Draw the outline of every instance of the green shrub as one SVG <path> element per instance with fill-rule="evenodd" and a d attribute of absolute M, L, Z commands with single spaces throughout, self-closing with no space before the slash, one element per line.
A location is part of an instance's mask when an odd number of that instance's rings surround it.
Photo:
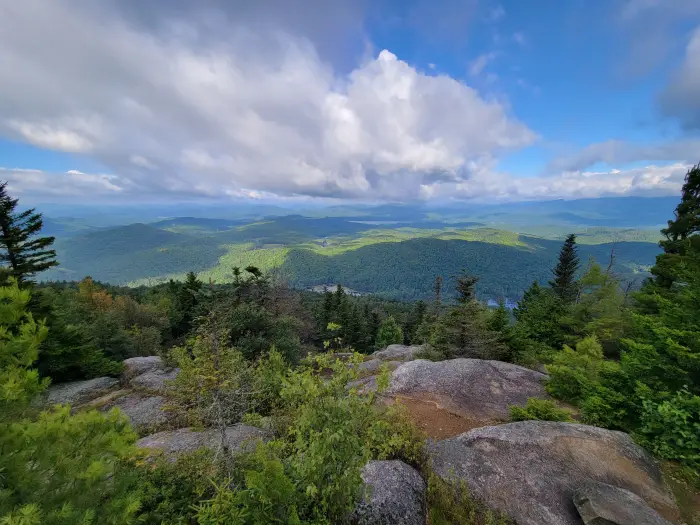
<path fill-rule="evenodd" d="M 643 389 L 640 393 L 643 409 L 641 417 L 641 424 L 636 435 L 653 453 L 662 458 L 675 460 L 694 468 L 700 468 L 700 396 L 694 395 L 684 389 L 663 400 L 654 399 L 649 389 Z"/>
<path fill-rule="evenodd" d="M 423 359 L 435 362 L 446 360 L 446 356 L 441 352 L 429 345 L 425 345 L 415 356 L 416 359 Z"/>
<path fill-rule="evenodd" d="M 445 481 L 433 473 L 428 478 L 427 502 L 428 506 L 429 521 L 431 525 L 508 525 L 508 519 L 500 514 L 490 510 L 473 498 L 464 480 L 458 481 Z"/>
<path fill-rule="evenodd" d="M 269 524 L 290 525 L 302 525 L 307 522 L 300 521 L 296 503 L 303 500 L 303 496 L 299 494 L 294 482 L 286 475 L 284 465 L 277 455 L 276 444 L 259 445 L 256 451 L 248 460 L 250 466 L 244 470 L 242 487 L 237 490 L 232 490 L 228 483 L 217 486 L 214 497 L 196 507 L 198 525 L 227 525 L 231 524 L 250 525 L 265 525 Z"/>
<path fill-rule="evenodd" d="M 554 356 L 552 364 L 545 366 L 550 377 L 547 383 L 547 391 L 556 398 L 577 404 L 587 397 L 596 387 L 603 366 L 603 357 L 602 348 L 594 336 L 589 336 L 578 343 L 575 350 L 565 344 L 563 349 Z"/>
<path fill-rule="evenodd" d="M 571 415 L 571 411 L 559 408 L 553 401 L 536 398 L 529 398 L 525 407 L 515 406 L 510 406 L 511 421 L 516 421 L 537 420 L 548 421 L 569 422 L 573 421 Z"/>
<path fill-rule="evenodd" d="M 119 475 L 122 461 L 134 452 L 132 445 L 136 437 L 129 425 L 128 419 L 115 409 L 106 414 L 92 411 L 70 415 L 70 406 L 62 406 L 50 411 L 42 412 L 36 421 L 24 420 L 0 427 L 0 523 L 11 525 L 60 525 L 89 524 L 120 525 L 132 522 L 140 507 L 140 497 L 129 477 Z"/>
<path fill-rule="evenodd" d="M 369 442 L 373 460 L 389 460 L 398 459 L 422 471 L 426 470 L 428 462 L 427 454 L 425 450 L 425 436 L 411 419 L 405 406 L 400 404 L 395 404 L 390 407 L 374 421 L 369 430 Z"/>
<path fill-rule="evenodd" d="M 142 493 L 141 500 L 140 518 L 145 525 L 160 525 L 164 523 L 175 525 L 184 525 L 194 523 L 196 512 L 194 505 L 198 502 L 213 497 L 215 493 L 215 483 L 222 477 L 211 451 L 206 448 L 181 456 L 174 462 L 166 457 L 158 457 L 155 462 L 138 460 L 130 466 L 138 480 L 138 485 Z"/>

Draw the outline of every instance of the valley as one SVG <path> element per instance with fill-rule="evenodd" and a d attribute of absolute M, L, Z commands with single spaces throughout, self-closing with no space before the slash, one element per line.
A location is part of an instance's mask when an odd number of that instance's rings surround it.
<path fill-rule="evenodd" d="M 651 219 L 639 213 L 638 227 L 608 227 L 619 211 L 612 206 L 608 216 L 601 213 L 576 216 L 577 223 L 555 222 L 560 216 L 551 203 L 543 203 L 541 208 L 531 207 L 528 215 L 520 206 L 500 212 L 497 223 L 493 221 L 494 210 L 481 210 L 459 218 L 452 210 L 431 211 L 382 206 L 365 210 L 327 209 L 325 218 L 298 214 L 266 217 L 261 220 L 246 218 L 172 217 L 151 222 L 109 227 L 89 227 L 76 231 L 77 218 L 62 221 L 69 229 L 57 232 L 56 247 L 61 264 L 41 276 L 46 281 L 79 280 L 88 275 L 99 281 L 132 287 L 153 285 L 173 279 L 182 280 L 187 272 L 194 271 L 201 280 L 219 283 L 231 282 L 233 267 L 255 266 L 294 287 L 304 289 L 338 283 L 356 290 L 390 299 L 411 300 L 431 298 L 435 276 L 442 275 L 446 282 L 446 289 L 451 290 L 454 276 L 464 269 L 479 277 L 477 292 L 482 299 L 519 298 L 532 281 L 546 282 L 562 239 L 569 233 L 576 233 L 583 262 L 591 258 L 606 265 L 614 251 L 614 270 L 624 281 L 639 284 L 658 253 L 659 229 L 647 224 Z M 568 207 L 590 209 L 591 203 L 571 200 Z M 49 218 L 49 224 L 62 224 Z"/>

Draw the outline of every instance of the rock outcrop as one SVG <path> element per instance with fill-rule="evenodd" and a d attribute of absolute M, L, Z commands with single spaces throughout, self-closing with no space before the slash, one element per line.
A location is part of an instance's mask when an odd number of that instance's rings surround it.
<path fill-rule="evenodd" d="M 129 419 L 132 425 L 137 432 L 141 434 L 163 428 L 168 423 L 168 414 L 163 410 L 166 404 L 165 398 L 161 396 L 147 396 L 140 393 L 131 392 L 118 397 L 103 404 L 99 409 L 105 411 L 114 408 L 119 408 Z"/>
<path fill-rule="evenodd" d="M 514 519 L 521 525 L 580 525 L 581 521 L 573 501 L 575 493 L 592 482 L 605 483 L 631 491 L 666 518 L 674 521 L 679 516 L 675 501 L 665 484 L 656 462 L 626 434 L 580 424 L 537 421 L 526 421 L 495 426 L 479 428 L 449 439 L 431 443 L 429 450 L 435 472 L 444 479 L 457 478 L 465 481 L 474 496 Z M 482 395 L 488 397 L 487 389 Z"/>
<path fill-rule="evenodd" d="M 661 517 L 657 512 L 649 507 L 639 496 L 627 490 L 604 483 L 590 483 L 578 489 L 574 495 L 573 501 L 585 525 L 604 525 L 608 524 L 621 525 L 671 525 L 670 522 Z"/>
<path fill-rule="evenodd" d="M 362 470 L 361 475 L 365 485 L 365 494 L 352 515 L 351 523 L 358 525 L 426 525 L 426 484 L 418 472 L 407 464 L 397 460 L 392 461 L 370 461 Z"/>
<path fill-rule="evenodd" d="M 433 402 L 440 407 L 463 417 L 486 422 L 493 421 L 506 420 L 510 418 L 509 406 L 514 405 L 525 405 L 529 397 L 547 398 L 543 383 L 546 375 L 513 364 L 497 361 L 458 358 L 439 362 L 417 360 L 402 364 L 393 373 L 386 395 L 400 395 Z"/>
<path fill-rule="evenodd" d="M 111 389 L 115 389 L 120 385 L 117 379 L 109 377 L 101 377 L 88 380 L 64 383 L 53 385 L 48 388 L 44 399 L 44 403 L 49 406 L 57 404 L 69 404 L 75 407 L 87 403 L 104 395 Z"/>
<path fill-rule="evenodd" d="M 413 360 L 420 351 L 424 350 L 424 346 L 408 346 L 395 344 L 393 345 L 389 345 L 386 349 L 372 353 L 371 356 L 374 359 L 378 359 L 382 361 L 400 361 L 404 362 Z"/>
<path fill-rule="evenodd" d="M 156 394 L 164 394 L 167 388 L 167 382 L 175 379 L 180 369 L 169 369 L 171 370 L 159 369 L 150 370 L 131 379 L 129 383 L 132 388 L 147 391 Z"/>
<path fill-rule="evenodd" d="M 174 456 L 204 448 L 215 450 L 220 446 L 220 432 L 215 429 L 196 431 L 190 428 L 183 428 L 178 430 L 161 432 L 144 437 L 136 442 L 137 447 Z M 253 450 L 258 442 L 269 439 L 269 433 L 259 428 L 241 424 L 237 424 L 226 428 L 226 439 L 229 450 L 234 453 Z"/>
<path fill-rule="evenodd" d="M 134 357 L 123 361 L 124 369 L 122 376 L 123 381 L 127 382 L 131 379 L 147 372 L 158 370 L 163 370 L 166 368 L 165 363 L 161 357 L 155 356 L 148 356 L 146 357 Z"/>

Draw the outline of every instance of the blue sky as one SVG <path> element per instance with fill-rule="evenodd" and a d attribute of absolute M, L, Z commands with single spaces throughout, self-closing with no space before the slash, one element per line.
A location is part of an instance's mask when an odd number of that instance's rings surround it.
<path fill-rule="evenodd" d="M 0 6 L 0 91 L 0 174 L 24 200 L 51 202 L 126 202 L 193 198 L 286 200 L 405 201 L 436 199 L 518 200 L 626 195 L 665 195 L 677 193 L 690 163 L 700 162 L 700 4 L 697 0 L 443 1 L 326 2 L 265 0 L 255 3 L 208 0 L 203 2 L 112 0 L 93 5 L 57 0 L 48 7 L 39 0 L 28 0 Z"/>

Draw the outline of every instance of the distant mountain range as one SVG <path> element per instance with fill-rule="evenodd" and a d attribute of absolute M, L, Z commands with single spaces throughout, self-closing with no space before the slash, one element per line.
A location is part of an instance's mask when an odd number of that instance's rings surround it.
<path fill-rule="evenodd" d="M 184 216 L 110 227 L 92 223 L 85 217 L 45 218 L 45 232 L 57 236 L 56 246 L 61 266 L 42 275 L 47 280 L 76 280 L 87 276 L 117 284 L 151 284 L 182 276 L 188 271 L 198 272 L 202 278 L 223 282 L 231 278 L 231 267 L 252 264 L 273 272 L 291 284 L 303 288 L 339 282 L 358 291 L 402 299 L 429 298 L 435 275 L 445 276 L 448 290 L 453 276 L 463 269 L 480 277 L 478 289 L 483 298 L 518 297 L 533 280 L 546 281 L 564 236 L 570 232 L 578 232 L 583 264 L 590 256 L 606 264 L 614 247 L 616 271 L 625 278 L 640 281 L 658 253 L 659 228 L 671 215 L 678 200 L 665 198 L 650 199 L 618 198 L 473 206 L 466 210 L 454 206 L 432 209 L 399 205 L 348 207 L 326 209 L 335 216 L 300 215 L 269 216 L 259 220 L 241 217 L 233 218 Z"/>

